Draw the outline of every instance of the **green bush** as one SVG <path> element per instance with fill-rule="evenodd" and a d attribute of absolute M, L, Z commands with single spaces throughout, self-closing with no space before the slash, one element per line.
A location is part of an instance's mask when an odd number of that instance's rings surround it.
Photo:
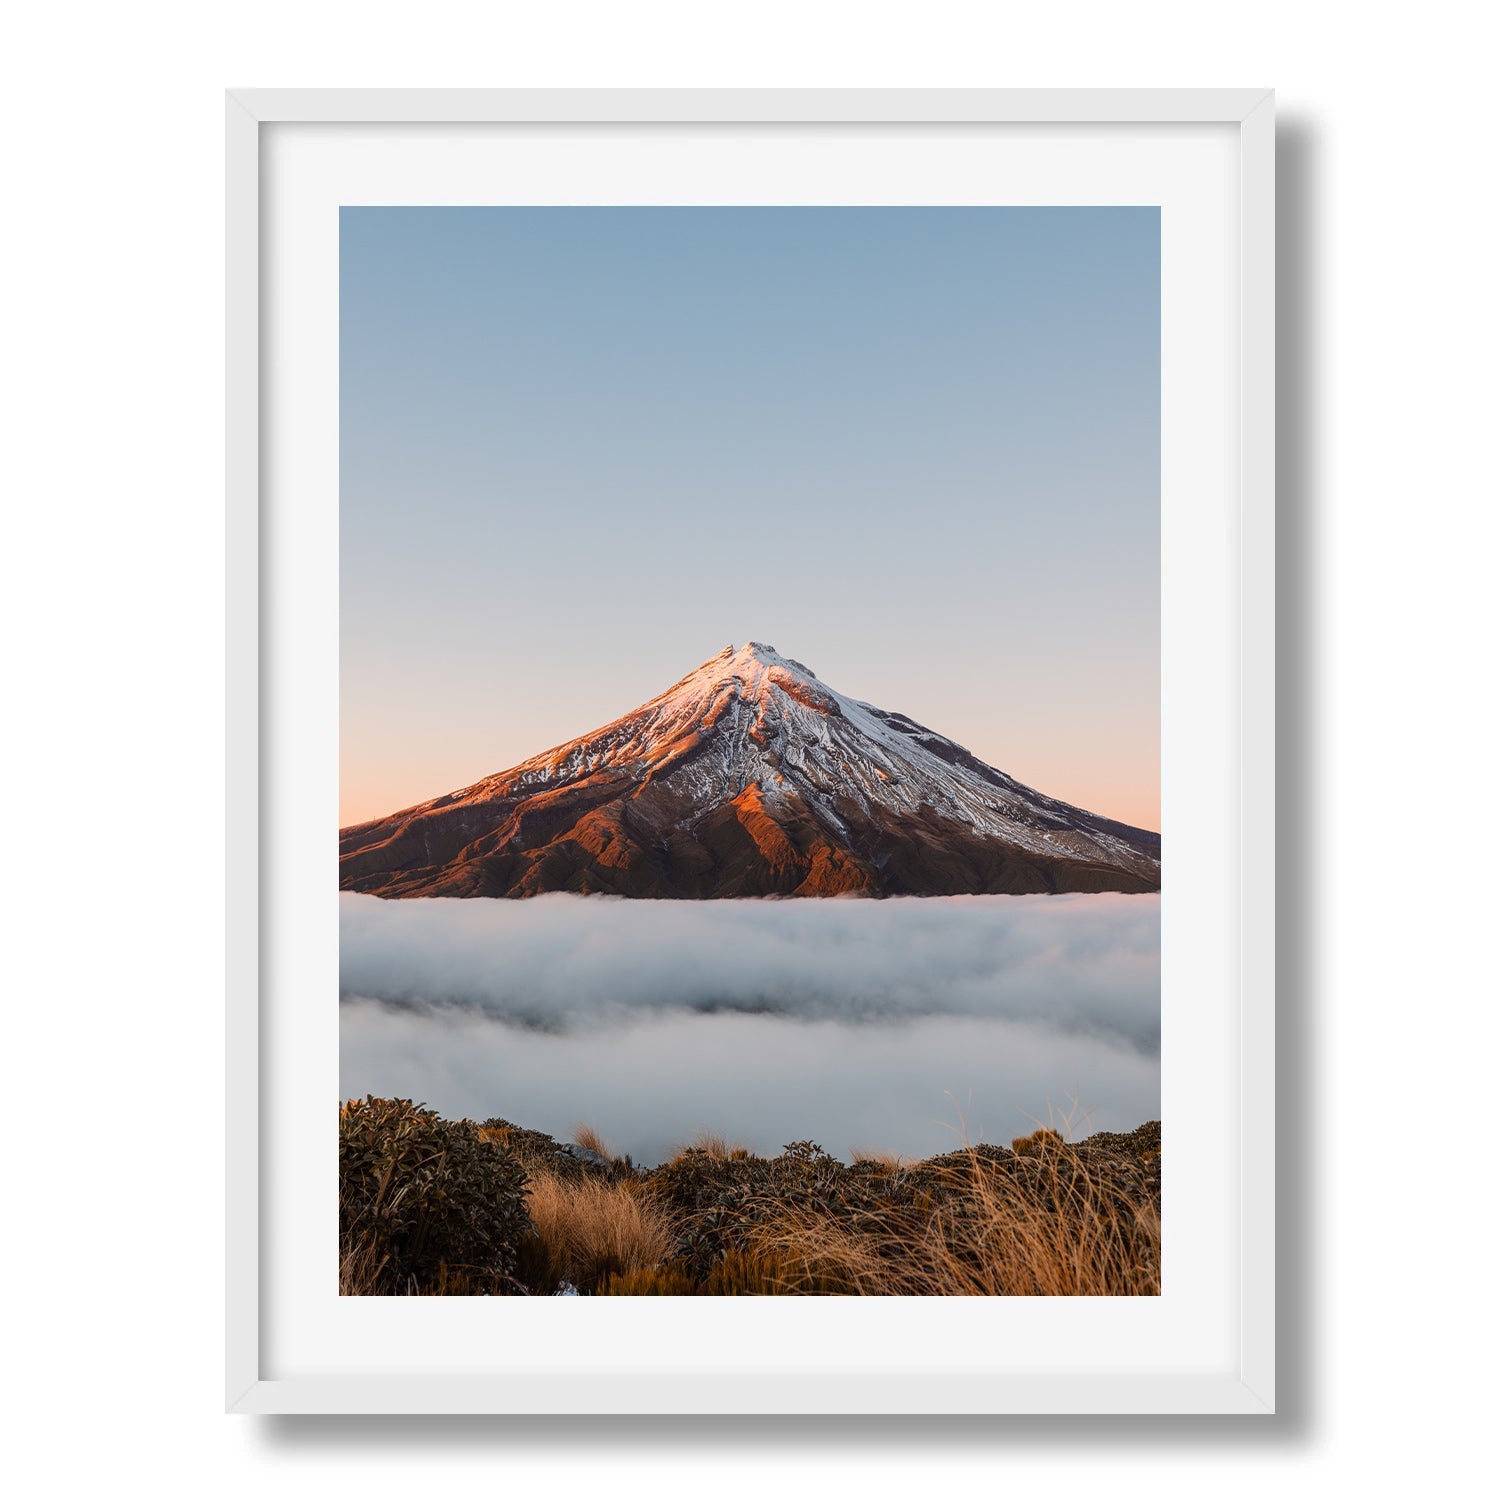
<path fill-rule="evenodd" d="M 368 1097 L 341 1105 L 339 1127 L 341 1293 L 361 1295 L 395 1295 L 461 1291 L 473 1294 L 507 1294 L 521 1289 L 514 1276 L 519 1247 L 532 1230 L 526 1204 L 527 1174 L 505 1145 L 483 1138 L 473 1121 L 450 1122 L 408 1100 Z"/>

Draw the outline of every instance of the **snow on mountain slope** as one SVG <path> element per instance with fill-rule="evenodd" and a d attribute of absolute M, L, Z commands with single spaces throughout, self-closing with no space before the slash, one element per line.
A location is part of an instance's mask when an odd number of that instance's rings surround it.
<path fill-rule="evenodd" d="M 838 694 L 799 663 L 753 641 L 719 653 L 658 697 L 605 727 L 447 796 L 341 833 L 341 887 L 387 895 L 526 895 L 561 889 L 667 897 L 1158 889 L 1160 838 L 1040 795 L 907 717 Z"/>

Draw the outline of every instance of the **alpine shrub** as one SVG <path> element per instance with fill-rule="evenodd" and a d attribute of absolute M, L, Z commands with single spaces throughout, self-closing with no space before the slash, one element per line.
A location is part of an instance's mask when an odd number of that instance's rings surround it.
<path fill-rule="evenodd" d="M 408 1100 L 368 1097 L 341 1105 L 339 1127 L 341 1291 L 347 1294 L 378 1295 L 422 1294 L 435 1287 L 460 1285 L 471 1294 L 504 1294 L 520 1289 L 514 1278 L 518 1247 L 532 1231 L 526 1204 L 527 1173 L 504 1145 L 483 1139 L 473 1121 L 448 1121 Z"/>

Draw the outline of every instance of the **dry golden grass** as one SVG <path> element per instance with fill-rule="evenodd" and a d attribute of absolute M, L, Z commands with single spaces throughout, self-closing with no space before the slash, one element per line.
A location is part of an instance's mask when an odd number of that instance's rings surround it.
<path fill-rule="evenodd" d="M 373 1235 L 367 1232 L 341 1235 L 339 1269 L 339 1295 L 344 1296 L 361 1296 L 378 1295 L 380 1288 L 380 1278 L 385 1265 L 385 1258 L 380 1252 Z"/>
<path fill-rule="evenodd" d="M 1037 1156 L 1064 1144 L 1064 1136 L 1056 1129 L 1049 1127 L 1042 1127 L 1027 1135 L 1014 1138 L 1011 1147 L 1012 1151 L 1018 1155 L 1027 1156 Z"/>
<path fill-rule="evenodd" d="M 742 1296 L 791 1295 L 797 1288 L 796 1279 L 777 1255 L 733 1249 L 713 1266 L 699 1291 L 702 1296 Z"/>
<path fill-rule="evenodd" d="M 342 1183 L 340 1190 L 341 1222 L 349 1224 L 340 1232 L 339 1291 L 341 1296 L 372 1296 L 382 1294 L 389 1254 L 384 1248 L 379 1228 L 381 1214 L 400 1207 L 407 1194 L 406 1185 L 392 1187 L 393 1167 L 389 1162 L 376 1176 L 376 1189 L 372 1200 L 361 1213 Z"/>
<path fill-rule="evenodd" d="M 690 1276 L 677 1267 L 653 1267 L 610 1276 L 601 1286 L 599 1295 L 618 1296 L 688 1296 L 696 1294 L 697 1289 Z"/>
<path fill-rule="evenodd" d="M 613 1163 L 619 1160 L 616 1154 L 596 1128 L 586 1124 L 578 1124 L 573 1127 L 570 1136 L 571 1141 L 582 1149 L 595 1153 Z"/>
<path fill-rule="evenodd" d="M 888 1173 L 910 1168 L 914 1163 L 912 1159 L 889 1151 L 854 1147 L 851 1151 L 851 1161 L 855 1164 L 871 1164 Z"/>
<path fill-rule="evenodd" d="M 660 1265 L 670 1255 L 675 1238 L 671 1219 L 664 1209 L 632 1181 L 603 1181 L 591 1176 L 575 1180 L 536 1170 L 528 1187 L 528 1210 L 539 1237 L 543 1278 L 555 1285 L 566 1279 L 581 1291 L 593 1291 L 611 1275 L 631 1273 Z"/>
<path fill-rule="evenodd" d="M 677 1147 L 668 1161 L 680 1161 L 688 1150 L 702 1151 L 715 1161 L 743 1160 L 749 1157 L 748 1148 L 741 1142 L 731 1142 L 721 1134 L 706 1129 L 698 1132 L 687 1145 Z"/>
<path fill-rule="evenodd" d="M 791 1210 L 758 1232 L 755 1245 L 762 1255 L 771 1257 L 791 1290 L 866 1295 L 1105 1296 L 1160 1295 L 1160 1215 L 1154 1206 L 1138 1203 L 1104 1186 L 1048 1142 L 1038 1147 L 1034 1172 L 1025 1178 L 988 1166 L 977 1152 L 931 1205 L 853 1219 L 805 1208 Z"/>

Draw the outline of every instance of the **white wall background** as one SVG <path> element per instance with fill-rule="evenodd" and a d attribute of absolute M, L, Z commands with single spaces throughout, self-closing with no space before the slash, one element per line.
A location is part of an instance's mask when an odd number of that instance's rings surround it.
<path fill-rule="evenodd" d="M 19 8 L 6 22 L 4 299 L 6 755 L 5 1268 L 9 1467 L 27 1494 L 88 1493 L 131 1477 L 152 1494 L 320 1495 L 372 1483 L 403 1491 L 644 1485 L 661 1494 L 837 1491 L 1280 1495 L 1398 1491 L 1456 1483 L 1487 1457 L 1495 1303 L 1491 1219 L 1495 979 L 1482 944 L 1494 925 L 1496 331 L 1492 11 L 1447 0 L 1397 9 L 1328 3 L 852 4 L 316 4 L 156 4 Z M 1283 906 L 1283 1413 L 1273 1421 L 830 1423 L 255 1421 L 221 1416 L 220 1174 L 222 246 L 221 91 L 226 85 L 441 84 L 555 86 L 1274 85 L 1282 108 Z"/>

